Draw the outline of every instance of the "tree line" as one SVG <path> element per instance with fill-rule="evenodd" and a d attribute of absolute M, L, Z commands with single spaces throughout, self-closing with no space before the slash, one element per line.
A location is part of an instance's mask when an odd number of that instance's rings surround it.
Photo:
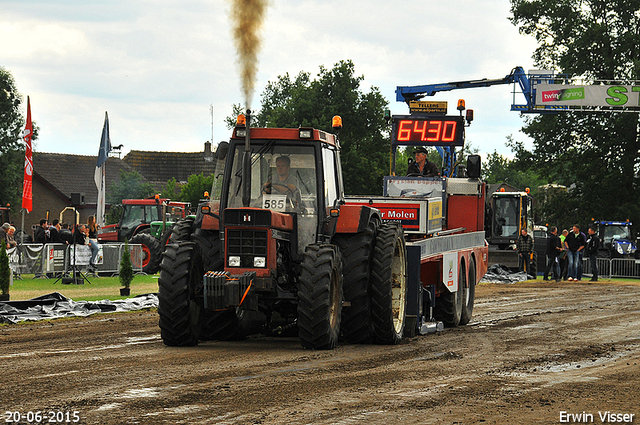
<path fill-rule="evenodd" d="M 536 210 L 537 222 L 563 226 L 588 222 L 592 219 L 630 220 L 640 225 L 640 113 L 606 112 L 601 113 L 565 112 L 551 115 L 527 116 L 522 131 L 534 141 L 531 150 L 510 136 L 506 142 L 513 154 L 511 159 L 494 152 L 483 159 L 483 176 L 488 183 L 506 182 L 522 189 L 529 186 L 539 201 Z M 314 79 L 309 72 L 301 72 L 294 77 L 285 74 L 268 83 L 261 95 L 259 109 L 253 113 L 252 126 L 285 127 L 308 126 L 331 132 L 331 117 L 341 115 L 346 126 L 340 132 L 342 165 L 346 194 L 382 194 L 382 176 L 389 174 L 389 144 L 390 128 L 383 114 L 390 104 L 375 86 L 365 91 L 361 86 L 365 76 L 355 74 L 353 61 L 343 60 L 328 69 L 321 65 Z M 511 0 L 511 22 L 523 33 L 537 38 L 538 46 L 533 54 L 535 66 L 582 78 L 587 84 L 599 81 L 626 81 L 637 84 L 640 72 L 640 0 L 619 0 L 608 2 L 597 0 Z M 0 91 L 0 168 L 10 171 L 0 173 L 0 200 L 20 199 L 22 162 L 18 140 L 24 120 L 19 111 L 20 97 L 9 72 L 0 67 L 0 82 L 5 90 Z M 175 181 L 167 183 L 163 196 L 192 202 L 202 196 L 210 176 L 190 176 L 188 184 L 179 190 Z M 138 176 L 124 176 L 112 192 L 111 198 L 140 197 L 149 190 L 125 196 L 127 184 L 138 182 L 129 188 L 149 189 Z M 239 105 L 234 105 L 232 113 L 227 119 L 229 128 L 234 125 L 236 114 L 244 112 Z M 549 193 L 537 189 L 549 183 L 567 188 Z M 405 168 L 408 151 L 400 152 L 398 174 Z"/>

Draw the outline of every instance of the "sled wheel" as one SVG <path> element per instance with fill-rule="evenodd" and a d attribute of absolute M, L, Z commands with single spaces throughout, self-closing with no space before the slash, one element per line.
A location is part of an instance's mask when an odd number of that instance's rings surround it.
<path fill-rule="evenodd" d="M 471 256 L 469 261 L 468 282 L 468 287 L 465 287 L 463 293 L 463 307 L 460 321 L 459 325 L 464 325 L 468 324 L 471 319 L 473 311 L 475 295 L 476 275 L 476 268 L 474 259 Z"/>

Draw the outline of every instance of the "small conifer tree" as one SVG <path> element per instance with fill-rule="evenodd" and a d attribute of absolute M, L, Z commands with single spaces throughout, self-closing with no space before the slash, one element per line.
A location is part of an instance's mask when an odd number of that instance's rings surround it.
<path fill-rule="evenodd" d="M 6 245 L 4 241 L 0 241 L 1 248 L 0 249 L 0 289 L 3 295 L 9 294 L 9 288 L 11 276 L 11 271 L 9 262 L 9 258 L 6 249 Z"/>
<path fill-rule="evenodd" d="M 120 262 L 119 279 L 124 288 L 129 288 L 134 276 L 129 247 L 128 240 L 125 240 L 125 245 L 123 254 Z"/>

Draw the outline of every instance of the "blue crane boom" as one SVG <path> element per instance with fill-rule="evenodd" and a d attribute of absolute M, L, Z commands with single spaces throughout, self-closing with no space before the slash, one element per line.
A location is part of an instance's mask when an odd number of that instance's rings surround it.
<path fill-rule="evenodd" d="M 495 85 L 508 84 L 518 84 L 526 102 L 525 104 L 512 104 L 511 110 L 526 113 L 533 113 L 556 112 L 567 108 L 563 106 L 552 105 L 536 106 L 535 101 L 535 85 L 541 82 L 545 82 L 556 79 L 552 74 L 546 73 L 537 74 L 533 73 L 527 75 L 522 67 L 516 66 L 511 72 L 503 78 L 495 79 L 484 79 L 453 82 L 414 86 L 398 86 L 396 90 L 396 100 L 408 104 L 412 101 L 418 100 L 426 96 L 433 96 L 439 92 L 478 87 L 487 87 Z"/>

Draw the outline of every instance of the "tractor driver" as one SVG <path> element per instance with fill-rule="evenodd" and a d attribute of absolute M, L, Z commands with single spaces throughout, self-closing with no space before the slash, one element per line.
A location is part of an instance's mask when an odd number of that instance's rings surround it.
<path fill-rule="evenodd" d="M 281 156 L 276 159 L 276 166 L 277 176 L 274 181 L 270 178 L 263 186 L 263 192 L 266 193 L 293 194 L 298 190 L 299 184 L 298 178 L 291 174 L 290 173 L 290 158 L 287 156 Z"/>
<path fill-rule="evenodd" d="M 407 172 L 407 176 L 415 176 L 434 177 L 440 175 L 437 165 L 427 159 L 427 149 L 423 147 L 419 147 L 414 150 L 415 161 L 411 162 L 408 168 Z"/>

